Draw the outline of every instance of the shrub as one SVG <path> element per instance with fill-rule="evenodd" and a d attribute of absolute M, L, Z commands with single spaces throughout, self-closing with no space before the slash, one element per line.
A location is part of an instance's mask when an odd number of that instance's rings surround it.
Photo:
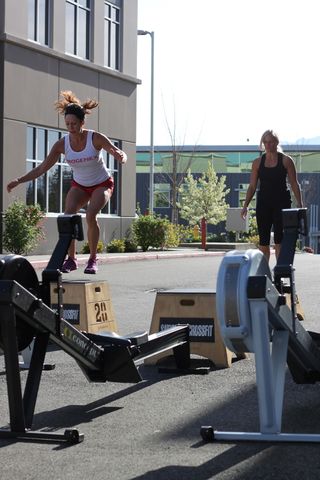
<path fill-rule="evenodd" d="M 125 251 L 125 241 L 121 239 L 115 239 L 113 240 L 107 244 L 106 251 L 109 253 L 124 253 Z"/>
<path fill-rule="evenodd" d="M 259 244 L 259 238 L 257 224 L 255 212 L 252 210 L 250 210 L 249 225 L 249 231 L 246 235 L 245 233 L 244 236 L 248 242 L 255 244 L 257 247 Z"/>
<path fill-rule="evenodd" d="M 166 248 L 171 248 L 178 247 L 180 242 L 180 238 L 179 225 L 176 225 L 168 222 L 168 224 L 166 224 L 165 247 Z"/>
<path fill-rule="evenodd" d="M 147 251 L 149 247 L 158 248 L 164 248 L 166 240 L 166 235 L 168 220 L 152 215 L 145 215 L 147 216 L 140 215 L 133 223 L 133 230 L 137 243 L 141 247 L 143 251 Z"/>
<path fill-rule="evenodd" d="M 89 245 L 87 241 L 83 246 L 81 250 L 81 253 L 84 254 L 89 254 L 90 252 Z M 102 241 L 99 241 L 97 247 L 97 253 L 102 253 L 104 250 L 104 245 Z"/>
<path fill-rule="evenodd" d="M 207 238 L 207 242 L 214 242 L 216 243 L 232 241 L 229 238 L 228 233 L 230 232 L 220 232 L 222 233 L 212 234 L 208 234 Z"/>
<path fill-rule="evenodd" d="M 6 250 L 12 253 L 20 255 L 27 254 L 38 244 L 40 240 L 44 238 L 44 234 L 41 225 L 41 221 L 44 217 L 44 213 L 39 205 L 26 205 L 20 201 L 16 200 L 8 207 L 4 215 L 4 224 L 3 245 Z"/>
<path fill-rule="evenodd" d="M 125 246 L 125 252 L 137 252 L 138 250 L 138 246 L 135 240 L 133 239 L 125 238 L 124 242 Z"/>
<path fill-rule="evenodd" d="M 125 243 L 125 252 L 137 252 L 138 250 L 138 245 L 133 229 L 132 225 L 131 225 L 126 232 L 124 241 Z"/>
<path fill-rule="evenodd" d="M 170 223 L 171 222 L 167 221 L 166 226 L 166 231 L 165 248 L 171 248 L 178 247 L 180 243 L 184 242 L 193 241 L 193 227 Z"/>

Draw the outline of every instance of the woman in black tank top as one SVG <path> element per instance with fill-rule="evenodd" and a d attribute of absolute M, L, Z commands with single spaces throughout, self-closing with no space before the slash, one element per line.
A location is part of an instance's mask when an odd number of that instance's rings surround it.
<path fill-rule="evenodd" d="M 257 196 L 256 215 L 259 237 L 259 248 L 269 261 L 270 255 L 270 235 L 273 226 L 276 258 L 278 258 L 280 250 L 283 233 L 282 216 L 282 209 L 291 208 L 291 198 L 287 183 L 288 180 L 295 197 L 298 209 L 302 207 L 301 191 L 297 179 L 296 169 L 292 158 L 282 153 L 279 147 L 279 138 L 272 130 L 268 130 L 262 135 L 260 145 L 266 151 L 262 155 L 253 161 L 250 182 L 241 214 L 244 219 L 247 214 L 249 204 L 254 195 L 259 183 L 259 190 Z"/>

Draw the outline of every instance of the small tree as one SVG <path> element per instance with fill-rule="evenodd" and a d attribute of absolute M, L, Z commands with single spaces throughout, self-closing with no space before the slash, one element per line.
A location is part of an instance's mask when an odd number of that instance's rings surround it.
<path fill-rule="evenodd" d="M 187 176 L 181 187 L 179 188 L 180 198 L 178 205 L 181 217 L 187 220 L 191 226 L 201 223 L 202 227 L 202 245 L 205 249 L 206 233 L 206 225 L 209 224 L 215 225 L 226 219 L 228 205 L 224 199 L 230 190 L 226 188 L 225 181 L 226 177 L 222 176 L 218 178 L 215 171 L 210 162 L 208 164 L 208 170 L 197 179 L 193 177 L 190 170 L 188 170 Z"/>

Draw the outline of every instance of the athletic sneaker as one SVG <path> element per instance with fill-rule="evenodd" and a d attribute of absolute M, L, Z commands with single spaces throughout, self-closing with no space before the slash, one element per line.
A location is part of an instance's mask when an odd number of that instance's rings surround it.
<path fill-rule="evenodd" d="M 71 257 L 68 257 L 65 261 L 62 267 L 61 271 L 64 273 L 70 273 L 70 272 L 75 270 L 79 268 L 78 267 L 77 260 Z"/>
<path fill-rule="evenodd" d="M 88 263 L 84 271 L 85 274 L 96 274 L 98 270 L 97 263 L 97 259 L 95 258 L 89 258 Z"/>

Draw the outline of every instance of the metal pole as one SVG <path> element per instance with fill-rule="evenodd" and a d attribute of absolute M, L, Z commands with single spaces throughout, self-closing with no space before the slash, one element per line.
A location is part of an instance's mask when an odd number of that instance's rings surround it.
<path fill-rule="evenodd" d="M 154 32 L 143 30 L 138 30 L 138 35 L 150 35 L 151 41 L 151 84 L 150 89 L 151 93 L 150 104 L 150 162 L 149 185 L 149 214 L 153 215 L 154 209 Z"/>
<path fill-rule="evenodd" d="M 153 215 L 154 209 L 154 32 L 150 32 L 151 40 L 151 93 L 150 106 L 151 104 L 150 111 L 150 206 L 149 210 L 151 215 Z"/>

